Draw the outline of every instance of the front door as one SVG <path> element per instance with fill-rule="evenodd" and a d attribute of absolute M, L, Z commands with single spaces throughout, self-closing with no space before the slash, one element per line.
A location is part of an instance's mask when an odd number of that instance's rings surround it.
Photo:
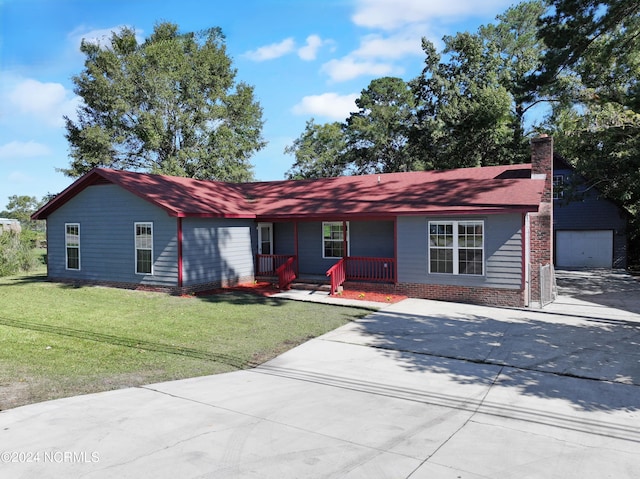
<path fill-rule="evenodd" d="M 273 223 L 258 223 L 258 255 L 273 255 Z M 259 270 L 257 274 L 267 274 L 273 272 L 273 257 L 261 257 L 258 263 Z"/>

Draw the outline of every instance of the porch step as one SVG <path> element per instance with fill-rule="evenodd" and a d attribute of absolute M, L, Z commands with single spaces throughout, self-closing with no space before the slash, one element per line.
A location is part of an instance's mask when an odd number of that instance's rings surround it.
<path fill-rule="evenodd" d="M 290 285 L 290 289 L 301 290 L 324 292 L 329 293 L 331 288 L 329 282 L 325 281 L 311 280 L 297 279 Z"/>

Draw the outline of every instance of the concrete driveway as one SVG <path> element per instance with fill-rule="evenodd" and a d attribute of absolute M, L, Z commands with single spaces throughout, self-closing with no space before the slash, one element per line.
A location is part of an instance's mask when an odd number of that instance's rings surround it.
<path fill-rule="evenodd" d="M 639 313 L 567 296 L 562 288 L 560 301 L 551 308 L 532 312 L 409 299 L 306 343 L 253 370 L 152 385 L 42 403 L 0 412 L 0 478 L 25 478 L 329 478 L 500 479 L 511 478 L 637 478 L 640 461 L 640 317 Z"/>

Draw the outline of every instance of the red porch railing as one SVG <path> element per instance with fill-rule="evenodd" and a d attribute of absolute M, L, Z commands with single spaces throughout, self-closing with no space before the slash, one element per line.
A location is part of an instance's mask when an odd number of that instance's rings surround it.
<path fill-rule="evenodd" d="M 258 254 L 256 257 L 256 276 L 277 276 L 276 272 L 278 268 L 285 264 L 290 258 L 295 258 L 295 256 L 289 255 L 274 255 Z"/>
<path fill-rule="evenodd" d="M 347 263 L 346 278 L 350 280 L 373 282 L 395 282 L 395 258 L 355 257 L 347 257 Z"/>
<path fill-rule="evenodd" d="M 288 289 L 290 285 L 296 277 L 295 269 L 295 265 L 296 257 L 289 257 L 285 263 L 280 266 L 276 269 L 276 273 L 278 277 L 278 285 L 281 290 Z"/>
<path fill-rule="evenodd" d="M 346 280 L 346 258 L 342 258 L 334 265 L 328 270 L 326 274 L 330 279 L 330 294 L 333 295 L 338 289 Z"/>
<path fill-rule="evenodd" d="M 347 257 L 341 259 L 327 271 L 326 275 L 330 277 L 331 285 L 331 289 L 330 294 L 334 294 L 341 285 L 347 280 L 370 282 L 395 282 L 395 258 L 355 257 Z"/>

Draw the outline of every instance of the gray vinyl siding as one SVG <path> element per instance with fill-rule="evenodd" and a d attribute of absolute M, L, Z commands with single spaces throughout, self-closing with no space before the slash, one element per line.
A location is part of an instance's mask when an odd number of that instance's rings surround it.
<path fill-rule="evenodd" d="M 386 258 L 393 258 L 394 254 L 394 221 L 384 221 L 372 222 L 350 222 L 351 256 L 356 256 Z"/>
<path fill-rule="evenodd" d="M 293 255 L 295 251 L 295 246 L 294 223 L 273 223 L 274 249 L 274 254 L 283 255 Z"/>
<path fill-rule="evenodd" d="M 623 210 L 614 203 L 600 196 L 599 192 L 595 188 L 585 193 L 583 188 L 578 187 L 576 198 L 565 197 L 554 201 L 554 231 L 567 230 L 579 231 L 584 230 L 611 230 L 613 234 L 613 268 L 626 268 L 627 246 L 626 230 L 627 218 Z M 570 181 L 573 173 L 569 170 L 556 170 L 553 175 L 562 174 L 565 178 L 565 182 Z"/>
<path fill-rule="evenodd" d="M 380 257 L 394 257 L 394 225 L 392 221 L 351 221 L 349 225 L 350 255 L 355 256 Z M 298 240 L 299 268 L 301 274 L 313 274 L 324 275 L 328 269 L 338 261 L 333 258 L 329 259 L 323 258 L 322 222 L 299 222 L 298 227 Z M 276 249 L 278 244 L 276 239 Z M 285 251 L 288 253 L 293 251 Z"/>
<path fill-rule="evenodd" d="M 243 219 L 228 219 L 184 218 L 183 223 L 183 286 L 189 286 L 212 282 L 234 282 L 254 275 L 254 257 L 257 234 L 255 233 L 256 225 L 253 220 Z"/>
<path fill-rule="evenodd" d="M 522 288 L 522 216 L 517 214 L 480 217 L 451 217 L 447 218 L 411 217 L 398 217 L 398 282 L 404 283 L 455 285 L 517 289 Z M 453 220 L 484 220 L 484 239 L 485 275 L 476 275 L 429 274 L 428 255 L 428 220 L 442 221 Z"/>
<path fill-rule="evenodd" d="M 177 226 L 176 219 L 168 216 L 164 211 L 115 185 L 94 185 L 85 189 L 50 215 L 47 220 L 48 240 L 48 277 L 75 280 L 103 281 L 162 286 L 177 286 Z M 153 274 L 135 274 L 135 239 L 134 224 L 138 222 L 153 222 Z M 65 223 L 80 223 L 80 270 L 67 270 L 65 260 Z"/>

